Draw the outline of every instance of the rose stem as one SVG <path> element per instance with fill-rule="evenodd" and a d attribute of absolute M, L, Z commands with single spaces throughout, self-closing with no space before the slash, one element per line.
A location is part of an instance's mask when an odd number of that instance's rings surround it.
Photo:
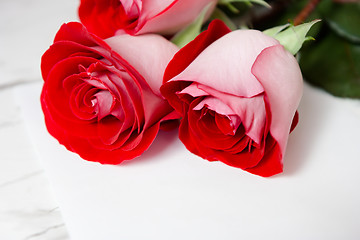
<path fill-rule="evenodd" d="M 309 1 L 305 7 L 302 10 L 295 18 L 294 21 L 294 25 L 298 25 L 304 22 L 310 14 L 314 11 L 316 7 L 320 2 L 322 0 L 309 0 Z"/>

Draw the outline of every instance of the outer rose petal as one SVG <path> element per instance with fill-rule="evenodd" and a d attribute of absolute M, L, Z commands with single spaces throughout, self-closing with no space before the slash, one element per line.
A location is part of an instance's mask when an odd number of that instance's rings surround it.
<path fill-rule="evenodd" d="M 98 162 L 104 164 L 119 164 L 125 160 L 132 159 L 142 154 L 151 144 L 154 140 L 158 132 L 159 128 L 159 122 L 148 129 L 147 131 L 143 132 L 142 140 L 135 148 L 128 151 L 120 149 L 121 148 L 110 151 L 96 148 L 86 139 L 81 138 L 73 137 L 68 138 L 69 143 L 73 148 L 66 146 L 69 150 L 74 151 L 78 154 L 83 158 L 90 161 Z"/>
<path fill-rule="evenodd" d="M 264 177 L 269 177 L 279 173 L 283 172 L 282 154 L 279 145 L 271 136 L 267 136 L 269 137 L 267 140 L 266 145 L 265 154 L 259 164 L 252 168 L 250 168 L 244 169 L 247 171 L 253 174 L 255 174 Z"/>
<path fill-rule="evenodd" d="M 101 37 L 106 38 L 114 35 L 117 23 L 114 19 L 115 16 L 119 16 L 113 11 L 119 11 L 118 6 L 119 8 L 120 2 L 117 0 L 81 0 L 79 8 L 79 17 L 81 21 L 86 27 L 90 31 L 96 34 Z"/>
<path fill-rule="evenodd" d="M 173 34 L 180 30 L 194 21 L 204 8 L 209 4 L 212 4 L 208 11 L 205 19 L 207 19 L 213 10 L 216 4 L 217 0 L 172 0 L 149 0 L 147 1 L 143 0 L 143 7 L 141 15 L 139 19 L 138 27 L 135 29 L 136 35 L 147 33 Z"/>
<path fill-rule="evenodd" d="M 210 45 L 202 52 L 197 57 L 188 67 L 171 81 L 189 81 L 203 84 L 219 91 L 243 97 L 251 97 L 263 92 L 263 88 L 251 72 L 251 68 L 256 58 L 264 48 L 271 46 L 278 45 L 279 41 L 265 35 L 259 31 L 253 30 L 238 30 L 227 34 Z M 234 42 L 238 44 L 234 48 Z"/>
<path fill-rule="evenodd" d="M 303 80 L 300 68 L 295 58 L 281 45 L 276 45 L 263 50 L 256 60 L 252 68 L 252 72 L 262 85 L 268 98 L 272 117 L 270 128 L 270 133 L 279 144 L 283 157 L 285 152 L 288 137 L 294 116 L 302 95 L 303 84 Z"/>

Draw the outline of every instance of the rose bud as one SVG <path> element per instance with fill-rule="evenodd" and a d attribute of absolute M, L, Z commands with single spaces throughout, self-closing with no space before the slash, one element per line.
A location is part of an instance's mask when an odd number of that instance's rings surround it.
<path fill-rule="evenodd" d="M 104 38 L 113 36 L 118 29 L 121 32 L 126 32 L 133 35 L 137 35 L 147 33 L 156 33 L 166 35 L 171 35 L 177 32 L 194 21 L 203 9 L 210 4 L 207 15 L 208 17 L 216 5 L 217 0 L 166 0 L 158 1 L 152 0 L 148 1 L 138 0 L 81 0 L 79 8 L 79 17 L 82 23 L 86 26 L 88 30 Z"/>
<path fill-rule="evenodd" d="M 161 122 L 176 117 L 172 108 L 160 94 L 160 88 L 165 67 L 178 49 L 176 46 L 161 36 L 155 35 L 131 36 L 126 34 L 103 40 L 93 34 L 89 33 L 83 25 L 79 23 L 72 22 L 62 26 L 56 35 L 53 45 L 42 56 L 41 68 L 44 81 L 41 97 L 41 103 L 48 132 L 69 150 L 78 154 L 84 159 L 109 164 L 118 164 L 125 160 L 131 159 L 140 155 L 150 146 L 158 132 Z"/>
<path fill-rule="evenodd" d="M 170 104 L 182 115 L 179 132 L 179 137 L 189 151 L 209 161 L 220 161 L 231 166 L 240 168 L 251 173 L 263 176 L 269 176 L 282 172 L 283 168 L 283 161 L 289 133 L 296 124 L 298 117 L 296 112 L 302 93 L 303 82 L 301 72 L 297 62 L 293 55 L 286 51 L 278 41 L 256 30 L 239 30 L 231 32 L 221 21 L 215 20 L 209 24 L 209 28 L 178 52 L 170 62 L 165 72 L 164 81 L 161 91 Z"/>

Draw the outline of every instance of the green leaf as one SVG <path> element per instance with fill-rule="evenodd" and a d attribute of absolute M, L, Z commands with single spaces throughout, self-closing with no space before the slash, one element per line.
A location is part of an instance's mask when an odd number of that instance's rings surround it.
<path fill-rule="evenodd" d="M 323 3 L 319 5 L 319 10 L 323 17 L 330 27 L 333 30 L 339 35 L 345 38 L 350 41 L 357 43 L 360 43 L 360 1 L 352 3 L 335 3 L 332 1 L 328 0 L 323 2 Z"/>
<path fill-rule="evenodd" d="M 201 31 L 201 28 L 203 23 L 205 19 L 205 17 L 213 3 L 209 3 L 202 11 L 196 19 L 192 23 L 182 30 L 177 33 L 171 40 L 176 45 L 181 48 L 194 39 L 198 36 Z"/>
<path fill-rule="evenodd" d="M 268 8 L 272 8 L 271 7 L 266 1 L 262 0 L 219 0 L 218 3 L 218 4 L 222 4 L 225 5 L 229 3 L 236 2 L 253 3 L 254 3 L 264 6 Z"/>
<path fill-rule="evenodd" d="M 237 27 L 232 21 L 221 9 L 217 8 L 216 8 L 212 14 L 211 19 L 219 19 L 223 21 L 232 31 L 237 29 Z"/>
<path fill-rule="evenodd" d="M 273 29 L 265 30 L 264 33 L 267 34 L 271 34 L 268 36 L 271 36 L 278 40 L 288 51 L 294 55 L 299 51 L 303 44 L 306 40 L 309 40 L 309 37 L 306 36 L 311 27 L 316 23 L 320 21 L 321 20 L 314 20 L 314 21 L 295 26 L 291 25 L 284 29 L 283 27 L 286 25 Z M 282 28 L 284 30 L 279 30 Z"/>
<path fill-rule="evenodd" d="M 303 48 L 300 55 L 300 65 L 305 79 L 309 82 L 324 89 L 334 95 L 342 97 L 360 98 L 360 45 L 351 43 L 340 37 L 333 32 L 330 32 L 322 38 Z"/>

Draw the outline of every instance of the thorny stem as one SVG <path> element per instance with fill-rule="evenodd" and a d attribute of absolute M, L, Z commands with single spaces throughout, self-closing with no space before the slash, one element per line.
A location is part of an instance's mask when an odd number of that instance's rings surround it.
<path fill-rule="evenodd" d="M 300 13 L 296 16 L 294 20 L 294 24 L 295 26 L 300 24 L 304 22 L 309 15 L 314 11 L 316 7 L 320 2 L 322 0 L 309 0 L 309 1 Z"/>

